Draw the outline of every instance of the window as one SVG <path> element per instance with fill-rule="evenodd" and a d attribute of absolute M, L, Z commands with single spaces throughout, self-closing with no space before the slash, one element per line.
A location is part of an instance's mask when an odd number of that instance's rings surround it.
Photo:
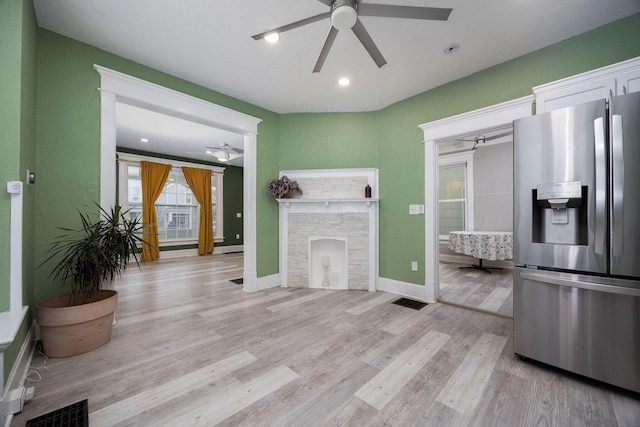
<path fill-rule="evenodd" d="M 180 165 L 175 165 L 169 175 L 162 192 L 155 203 L 157 214 L 159 240 L 160 244 L 171 244 L 193 242 L 197 242 L 199 225 L 199 209 L 201 208 L 191 190 L 187 184 Z M 142 216 L 142 188 L 140 174 L 141 167 L 138 162 L 130 161 L 120 161 L 120 204 L 129 211 L 130 217 Z M 217 197 L 222 195 L 222 172 L 223 168 L 210 167 L 217 172 L 212 174 L 212 204 L 214 239 L 220 242 L 223 238 L 222 221 L 222 206 Z M 164 163 L 168 163 L 167 159 L 158 159 L 146 158 L 146 160 Z M 193 167 L 210 168 L 205 165 L 191 165 L 187 165 Z M 126 153 L 122 157 L 137 157 Z M 126 194 L 126 204 L 124 200 L 124 194 Z"/>
<path fill-rule="evenodd" d="M 439 236 L 440 240 L 448 240 L 449 232 L 454 231 L 473 229 L 473 211 L 472 207 L 473 195 L 473 151 L 463 153 L 441 156 L 439 160 Z"/>

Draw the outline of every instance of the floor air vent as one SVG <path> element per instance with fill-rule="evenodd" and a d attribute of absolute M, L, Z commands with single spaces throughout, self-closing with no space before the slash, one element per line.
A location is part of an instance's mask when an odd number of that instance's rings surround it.
<path fill-rule="evenodd" d="M 88 427 L 88 400 L 84 400 L 56 410 L 29 420 L 26 424 L 26 427 Z"/>
<path fill-rule="evenodd" d="M 231 279 L 230 281 L 234 283 L 234 284 L 241 285 L 243 284 L 243 278 L 240 278 L 236 279 Z"/>
<path fill-rule="evenodd" d="M 416 310 L 420 310 L 421 309 L 427 305 L 427 303 L 417 301 L 405 298 L 401 298 L 391 302 L 394 304 L 409 308 Z"/>

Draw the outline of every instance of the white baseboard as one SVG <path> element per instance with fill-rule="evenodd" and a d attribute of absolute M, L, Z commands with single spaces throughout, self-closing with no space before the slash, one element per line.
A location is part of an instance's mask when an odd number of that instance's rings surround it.
<path fill-rule="evenodd" d="M 14 390 L 25 386 L 25 380 L 30 368 L 36 346 L 36 323 L 34 319 L 22 345 L 17 358 L 7 379 L 5 391 L 2 401 L 7 402 L 7 396 Z M 3 423 L 4 427 L 9 427 L 13 418 L 13 414 L 7 414 L 4 418 Z"/>
<path fill-rule="evenodd" d="M 414 299 L 429 303 L 435 303 L 432 301 L 425 299 L 425 288 L 424 286 L 380 277 L 377 281 L 376 290 L 383 291 Z"/>
<path fill-rule="evenodd" d="M 453 255 L 439 254 L 439 260 L 445 262 L 457 263 L 464 264 L 478 264 L 478 259 L 473 257 L 462 255 Z M 509 260 L 497 260 L 493 261 L 489 260 L 483 260 L 483 266 L 491 267 L 506 268 L 513 268 L 513 261 Z"/>
<path fill-rule="evenodd" d="M 169 259 L 185 257 L 189 257 L 198 256 L 198 250 L 196 247 L 191 249 L 175 250 L 164 251 L 160 251 L 160 259 Z M 230 253 L 235 252 L 243 252 L 243 245 L 233 245 L 231 246 L 214 246 L 214 254 Z"/>
<path fill-rule="evenodd" d="M 274 275 L 264 276 L 257 279 L 257 287 L 255 291 L 263 290 L 280 286 L 280 278 L 279 274 L 272 274 Z"/>
<path fill-rule="evenodd" d="M 243 245 L 231 245 L 229 246 L 218 246 L 214 247 L 214 254 L 227 253 L 241 252 L 245 251 Z"/>
<path fill-rule="evenodd" d="M 159 260 L 172 259 L 186 257 L 191 257 L 198 256 L 198 251 L 196 247 L 192 249 L 173 250 L 165 251 L 160 251 L 159 256 Z M 215 252 L 215 247 L 214 250 Z"/>

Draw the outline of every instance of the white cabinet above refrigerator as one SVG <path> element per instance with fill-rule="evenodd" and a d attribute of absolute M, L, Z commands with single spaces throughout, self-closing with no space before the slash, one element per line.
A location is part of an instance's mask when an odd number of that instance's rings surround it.
<path fill-rule="evenodd" d="M 577 105 L 601 99 L 606 99 L 623 94 L 640 91 L 640 57 L 615 64 L 542 85 L 533 88 L 537 114 Z"/>

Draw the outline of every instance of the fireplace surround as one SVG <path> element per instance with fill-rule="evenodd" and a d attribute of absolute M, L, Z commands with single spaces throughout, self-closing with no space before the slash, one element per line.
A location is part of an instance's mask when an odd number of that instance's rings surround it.
<path fill-rule="evenodd" d="M 304 193 L 291 198 L 278 199 L 280 228 L 279 248 L 280 260 L 280 284 L 284 287 L 294 287 L 375 291 L 378 272 L 378 169 L 325 169 L 321 170 L 297 170 L 281 171 L 280 176 L 285 175 L 299 183 Z M 371 189 L 371 197 L 365 197 L 365 189 L 368 185 Z"/>

